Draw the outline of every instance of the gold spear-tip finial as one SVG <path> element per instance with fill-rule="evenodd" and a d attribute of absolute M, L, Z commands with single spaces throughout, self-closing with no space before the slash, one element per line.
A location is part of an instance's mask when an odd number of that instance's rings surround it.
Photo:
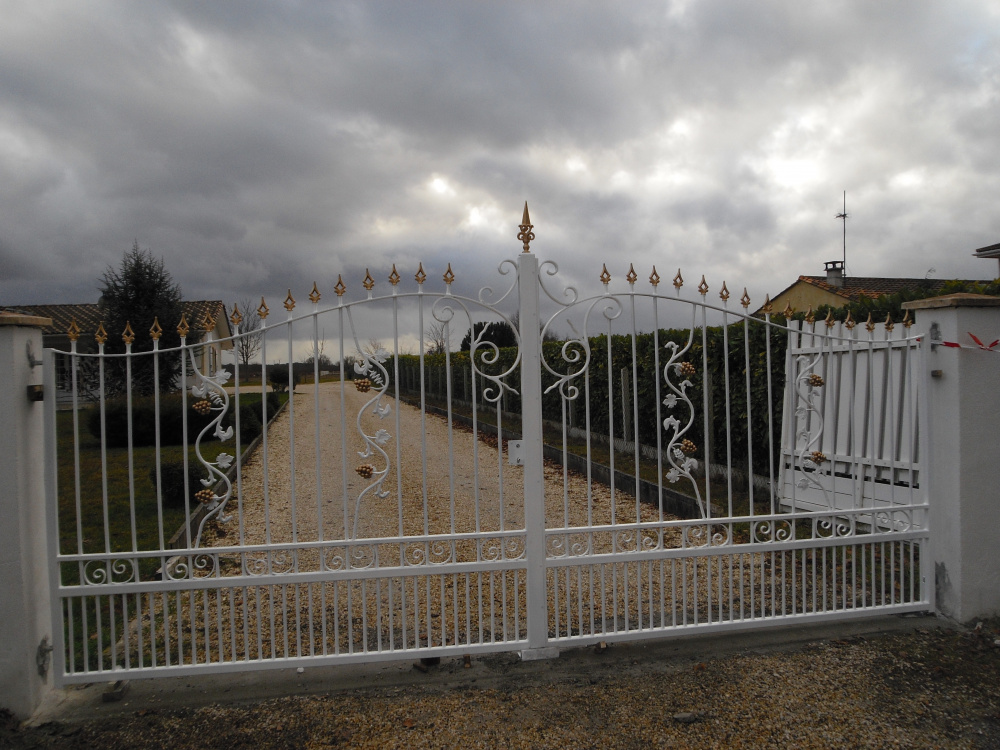
<path fill-rule="evenodd" d="M 530 243 L 535 237 L 532 231 L 533 227 L 530 220 L 527 202 L 525 204 L 521 223 L 519 226 L 519 232 L 516 239 L 523 241 L 523 252 L 526 253 L 530 252 Z"/>

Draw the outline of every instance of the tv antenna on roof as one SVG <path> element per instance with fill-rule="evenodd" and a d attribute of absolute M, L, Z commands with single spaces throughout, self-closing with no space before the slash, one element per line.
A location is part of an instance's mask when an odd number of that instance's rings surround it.
<path fill-rule="evenodd" d="M 843 221 L 843 262 L 844 274 L 846 277 L 846 221 L 849 215 L 846 211 L 846 189 L 843 194 L 844 206 L 843 211 L 837 214 L 835 218 Z"/>

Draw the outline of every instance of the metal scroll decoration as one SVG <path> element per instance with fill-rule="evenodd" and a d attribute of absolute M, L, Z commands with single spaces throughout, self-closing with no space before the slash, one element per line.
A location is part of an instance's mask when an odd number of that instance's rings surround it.
<path fill-rule="evenodd" d="M 664 380 L 669 391 L 661 403 L 672 413 L 663 420 L 663 427 L 667 434 L 666 455 L 670 466 L 665 479 L 674 484 L 682 478 L 689 480 L 703 519 L 708 515 L 699 487 L 692 474 L 697 470 L 698 462 L 693 455 L 697 450 L 695 443 L 685 436 L 694 424 L 695 409 L 687 390 L 694 385 L 690 379 L 696 372 L 695 365 L 684 359 L 691 347 L 693 336 L 693 328 L 685 345 L 681 348 L 677 342 L 667 342 L 664 346 L 669 355 L 663 370 Z M 675 416 L 674 410 L 686 409 L 688 416 Z"/>
<path fill-rule="evenodd" d="M 195 493 L 195 498 L 204 506 L 206 511 L 199 525 L 192 547 L 199 548 L 204 526 L 210 519 L 215 518 L 222 522 L 231 521 L 231 516 L 224 513 L 225 506 L 232 494 L 232 483 L 225 472 L 231 467 L 235 457 L 225 452 L 218 453 L 212 462 L 202 454 L 202 440 L 210 433 L 221 442 L 230 440 L 234 433 L 232 426 L 223 429 L 222 422 L 228 412 L 230 399 L 224 387 L 230 376 L 227 371 L 221 370 L 213 376 L 203 374 L 198 367 L 194 352 L 190 350 L 190 359 L 197 383 L 190 388 L 191 395 L 197 400 L 192 405 L 193 409 L 204 416 L 215 412 L 215 417 L 200 431 L 195 442 L 195 451 L 197 458 L 207 471 L 207 477 L 200 480 L 202 489 Z"/>
<path fill-rule="evenodd" d="M 383 420 L 391 413 L 391 406 L 382 402 L 388 387 L 388 374 L 384 364 L 391 354 L 380 345 L 374 351 L 364 352 L 356 341 L 358 360 L 354 365 L 356 375 L 355 386 L 362 394 L 374 391 L 374 395 L 359 410 L 356 422 L 357 429 L 364 442 L 365 449 L 358 452 L 359 457 L 363 460 L 379 457 L 376 461 L 382 467 L 368 461 L 358 466 L 355 471 L 363 478 L 372 481 L 359 493 L 355 503 L 352 538 L 357 538 L 361 504 L 366 495 L 372 493 L 379 498 L 385 498 L 390 493 L 382 487 L 389 470 L 389 456 L 383 448 L 392 436 L 384 427 L 369 435 L 362 424 L 362 417 L 366 410 Z"/>
<path fill-rule="evenodd" d="M 821 411 L 817 405 L 817 399 L 821 398 L 821 390 L 825 383 L 823 377 L 813 371 L 822 356 L 818 353 L 813 359 L 806 355 L 801 355 L 797 358 L 798 372 L 795 381 L 796 408 L 795 409 L 797 450 L 796 454 L 795 469 L 802 475 L 794 482 L 799 489 L 815 488 L 821 492 L 827 505 L 831 510 L 835 509 L 833 494 L 819 479 L 821 465 L 829 459 L 818 447 L 823 434 L 824 422 Z"/>

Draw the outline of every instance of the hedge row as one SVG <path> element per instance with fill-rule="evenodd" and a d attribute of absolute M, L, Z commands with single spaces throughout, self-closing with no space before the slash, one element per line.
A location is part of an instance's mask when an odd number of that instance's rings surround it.
<path fill-rule="evenodd" d="M 638 434 L 640 442 L 656 446 L 658 431 L 663 435 L 662 420 L 672 415 L 686 424 L 691 412 L 682 403 L 670 410 L 662 402 L 669 393 L 662 374 L 671 354 L 668 343 L 673 342 L 682 350 L 691 335 L 691 348 L 678 360 L 694 367 L 686 393 L 694 406 L 694 422 L 685 436 L 697 445 L 696 457 L 704 461 L 706 412 L 711 461 L 728 464 L 727 445 L 733 466 L 748 468 L 751 447 L 754 473 L 768 474 L 768 450 L 779 452 L 787 338 L 785 330 L 753 322 L 749 326 L 749 405 L 747 397 L 747 357 L 744 348 L 745 328 L 741 322 L 728 326 L 702 329 L 662 330 L 635 336 L 635 365 L 633 370 L 632 336 L 597 336 L 589 339 L 590 357 L 588 372 L 569 381 L 560 389 L 548 367 L 561 375 L 580 370 L 583 365 L 565 361 L 562 342 L 543 342 L 543 355 L 548 366 L 542 370 L 543 418 L 561 422 L 564 396 L 571 396 L 571 384 L 580 390 L 575 399 L 566 398 L 566 407 L 574 424 L 585 428 L 587 402 L 591 431 L 608 435 L 613 420 L 615 436 L 631 440 L 635 434 L 625 432 L 621 409 L 622 369 L 626 371 L 631 395 L 633 372 L 638 406 Z M 472 393 L 470 353 L 450 353 L 452 399 L 467 400 Z M 427 394 L 445 397 L 445 354 L 424 356 L 424 381 Z M 419 389 L 419 356 L 400 356 L 400 389 L 412 393 Z M 480 372 L 496 375 L 510 369 L 517 357 L 517 348 L 501 348 L 497 363 L 488 364 L 481 361 L 483 351 L 478 352 Z M 504 411 L 520 412 L 521 406 L 518 395 L 505 395 Z M 520 393 L 519 366 L 504 381 Z M 570 343 L 566 353 L 579 352 L 582 361 L 584 354 L 582 344 Z M 488 379 L 477 379 L 477 401 L 482 404 L 482 390 Z M 676 385 L 683 379 L 671 371 L 670 380 Z M 749 439 L 747 429 L 747 414 L 752 415 Z M 766 338 L 770 336 L 770 372 Z M 729 443 L 726 430 L 727 403 L 729 422 Z M 656 343 L 659 347 L 659 370 L 657 374 Z M 661 402 L 657 422 L 657 393 Z M 705 398 L 706 372 L 708 385 L 707 404 Z"/>
<path fill-rule="evenodd" d="M 159 423 L 160 445 L 182 445 L 185 436 L 182 394 L 169 394 L 160 397 Z M 132 418 L 132 444 L 135 447 L 156 445 L 156 415 L 155 402 L 152 396 L 133 400 L 131 412 Z M 125 399 L 114 399 L 106 403 L 104 413 L 107 446 L 117 448 L 128 447 L 128 407 Z M 241 441 L 244 445 L 253 440 L 262 431 L 262 416 L 261 397 L 259 393 L 241 394 L 239 405 Z M 196 400 L 189 397 L 187 401 L 187 443 L 193 443 L 199 434 L 218 415 L 214 412 L 203 415 L 192 408 Z M 101 414 L 99 408 L 92 408 L 86 416 L 86 423 L 89 433 L 99 440 L 101 436 Z M 267 393 L 266 407 L 268 421 L 272 418 L 280 406 L 280 399 L 276 393 Z M 223 430 L 235 423 L 231 410 L 223 421 Z"/>

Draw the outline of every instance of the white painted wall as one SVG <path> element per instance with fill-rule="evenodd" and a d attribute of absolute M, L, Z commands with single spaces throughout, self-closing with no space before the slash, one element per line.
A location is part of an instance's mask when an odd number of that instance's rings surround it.
<path fill-rule="evenodd" d="M 1000 338 L 1000 299 L 967 294 L 909 302 L 906 306 L 915 311 L 919 328 L 929 334 L 923 341 L 928 376 L 926 390 L 930 444 L 928 458 L 931 550 L 934 566 L 937 610 L 961 623 L 1000 612 L 1000 354 L 969 348 L 951 348 L 934 344 L 934 325 L 941 340 L 974 347 L 970 332 L 986 344 Z"/>
<path fill-rule="evenodd" d="M 48 323 L 47 319 L 16 315 L 0 315 L 0 705 L 24 719 L 35 710 L 51 683 L 51 674 L 46 678 L 40 677 L 36 664 L 36 651 L 43 636 L 52 637 L 46 547 L 44 468 L 44 403 L 27 400 L 27 385 L 42 383 L 42 366 L 29 367 L 26 347 L 30 341 L 35 358 L 42 358 L 41 326 Z"/>

